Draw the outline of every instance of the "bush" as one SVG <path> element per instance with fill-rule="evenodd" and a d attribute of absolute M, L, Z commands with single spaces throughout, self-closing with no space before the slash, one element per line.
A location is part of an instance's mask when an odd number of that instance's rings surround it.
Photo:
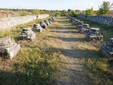
<path fill-rule="evenodd" d="M 32 10 L 32 14 L 36 15 L 40 14 L 40 10 Z"/>
<path fill-rule="evenodd" d="M 19 14 L 21 16 L 25 16 L 29 15 L 29 12 L 25 11 L 20 11 Z"/>

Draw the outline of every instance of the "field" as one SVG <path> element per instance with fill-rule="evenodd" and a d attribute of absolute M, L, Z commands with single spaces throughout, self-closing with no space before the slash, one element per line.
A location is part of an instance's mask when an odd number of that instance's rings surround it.
<path fill-rule="evenodd" d="M 67 18 L 68 17 L 59 17 L 59 15 L 56 19 L 56 22 L 55 22 L 41 33 L 36 32 L 36 38 L 33 42 L 24 40 L 18 40 L 19 33 L 21 32 L 21 28 L 30 26 L 34 25 L 32 24 L 40 21 L 39 20 L 22 25 L 16 27 L 10 30 L 5 31 L 1 31 L 1 33 L 0 37 L 2 37 L 8 35 L 14 37 L 14 40 L 21 45 L 21 49 L 20 51 L 14 59 L 10 60 L 8 60 L 1 58 L 0 59 L 1 64 L 0 65 L 0 85 L 113 85 L 113 77 L 111 64 L 109 64 L 108 59 L 108 58 L 101 53 L 99 49 L 102 43 L 104 42 L 111 37 L 113 37 L 112 33 L 113 31 L 112 29 L 99 24 L 90 22 L 86 20 L 80 19 L 82 20 L 87 23 L 88 23 L 92 26 L 96 27 L 100 27 L 103 35 L 104 35 L 104 41 L 102 42 L 96 41 L 87 42 L 85 39 L 85 35 L 78 32 L 78 31 L 75 26 L 72 25 Z"/>

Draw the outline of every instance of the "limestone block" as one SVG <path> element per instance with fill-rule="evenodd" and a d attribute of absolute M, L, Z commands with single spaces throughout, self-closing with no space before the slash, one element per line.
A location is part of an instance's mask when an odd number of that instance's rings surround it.
<path fill-rule="evenodd" d="M 35 31 L 42 32 L 42 26 L 41 28 L 40 24 L 34 24 L 32 30 Z"/>
<path fill-rule="evenodd" d="M 20 49 L 20 45 L 15 43 L 16 42 L 12 41 L 13 40 L 9 37 L 4 37 L 6 38 L 0 38 L 0 56 L 6 58 L 11 59 L 16 56 L 16 55 Z"/>
<path fill-rule="evenodd" d="M 36 38 L 36 34 L 34 33 L 30 27 L 26 28 L 23 28 L 21 33 L 19 37 L 21 39 L 23 39 L 32 40 Z"/>

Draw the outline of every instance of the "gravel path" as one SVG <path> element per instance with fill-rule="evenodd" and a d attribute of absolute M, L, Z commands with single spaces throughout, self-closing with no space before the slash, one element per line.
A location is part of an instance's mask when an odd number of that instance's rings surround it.
<path fill-rule="evenodd" d="M 53 28 L 55 29 L 51 29 L 51 32 L 54 34 L 50 37 L 57 39 L 57 44 L 58 42 L 60 46 L 58 46 L 57 48 L 58 50 L 58 47 L 63 51 L 61 51 L 62 61 L 60 62 L 58 62 L 64 65 L 64 67 L 60 68 L 57 74 L 60 76 L 57 79 L 57 85 L 91 85 L 88 82 L 88 78 L 86 76 L 86 72 L 87 74 L 86 68 L 85 70 L 83 64 L 84 58 L 84 54 L 86 55 L 89 53 L 82 53 L 80 49 L 78 48 L 80 48 L 80 44 L 84 42 L 85 35 L 78 33 L 78 32 L 75 28 L 75 27 L 71 25 L 66 17 L 61 17 L 57 19 L 57 21 L 56 25 L 53 25 Z"/>

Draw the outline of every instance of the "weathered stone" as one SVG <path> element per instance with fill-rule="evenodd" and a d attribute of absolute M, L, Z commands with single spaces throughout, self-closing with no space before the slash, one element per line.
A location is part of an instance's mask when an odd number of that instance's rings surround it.
<path fill-rule="evenodd" d="M 89 32 L 86 33 L 86 39 L 89 40 L 102 40 L 103 38 L 103 36 L 100 32 L 99 28 L 89 28 L 91 29 L 87 31 Z"/>
<path fill-rule="evenodd" d="M 32 30 L 35 31 L 42 32 L 42 26 L 41 28 L 40 24 L 34 24 Z"/>
<path fill-rule="evenodd" d="M 48 20 L 44 20 L 44 21 L 48 27 L 50 24 Z"/>
<path fill-rule="evenodd" d="M 36 38 L 36 37 L 35 33 L 30 29 L 32 28 L 23 28 L 21 33 L 19 37 L 21 38 L 19 39 L 25 39 L 32 40 Z"/>
<path fill-rule="evenodd" d="M 16 42 L 12 41 L 13 40 L 9 37 L 4 37 L 6 38 L 0 38 L 0 56 L 6 58 L 11 59 L 16 56 L 16 55 L 20 49 L 20 45 L 15 43 Z"/>
<path fill-rule="evenodd" d="M 20 24 L 28 23 L 29 22 L 37 19 L 35 15 L 31 15 L 33 16 L 23 16 L 13 17 L 1 18 L 0 21 L 0 29 L 6 28 L 10 28 L 16 26 Z"/>
<path fill-rule="evenodd" d="M 113 26 L 113 17 L 109 16 L 92 16 L 82 15 L 78 15 L 78 17 L 90 20 L 91 21 L 96 22 L 102 24 L 104 24 L 108 26 Z"/>
<path fill-rule="evenodd" d="M 55 16 L 51 17 L 51 19 L 54 23 L 55 19 Z"/>
<path fill-rule="evenodd" d="M 40 19 L 43 19 L 49 17 L 49 14 L 42 14 L 37 16 L 39 20 Z"/>
<path fill-rule="evenodd" d="M 52 21 L 50 17 L 48 20 L 51 25 Z"/>
<path fill-rule="evenodd" d="M 78 28 L 79 32 L 82 33 L 87 33 L 85 32 L 89 31 L 90 28 L 89 24 L 82 24 L 84 25 L 79 25 Z"/>
<path fill-rule="evenodd" d="M 40 22 L 40 26 L 45 29 L 46 27 L 47 29 L 47 26 L 45 22 Z"/>
<path fill-rule="evenodd" d="M 11 28 L 20 24 L 28 23 L 28 22 L 38 19 L 43 19 L 49 17 L 49 14 L 43 14 L 36 16 L 34 15 L 24 16 L 10 17 L 4 18 L 0 18 L 0 29 L 9 28 Z"/>
<path fill-rule="evenodd" d="M 113 38 L 111 38 L 107 41 L 109 42 L 104 43 L 101 47 L 101 51 L 104 52 L 102 53 L 109 57 L 113 57 Z"/>

